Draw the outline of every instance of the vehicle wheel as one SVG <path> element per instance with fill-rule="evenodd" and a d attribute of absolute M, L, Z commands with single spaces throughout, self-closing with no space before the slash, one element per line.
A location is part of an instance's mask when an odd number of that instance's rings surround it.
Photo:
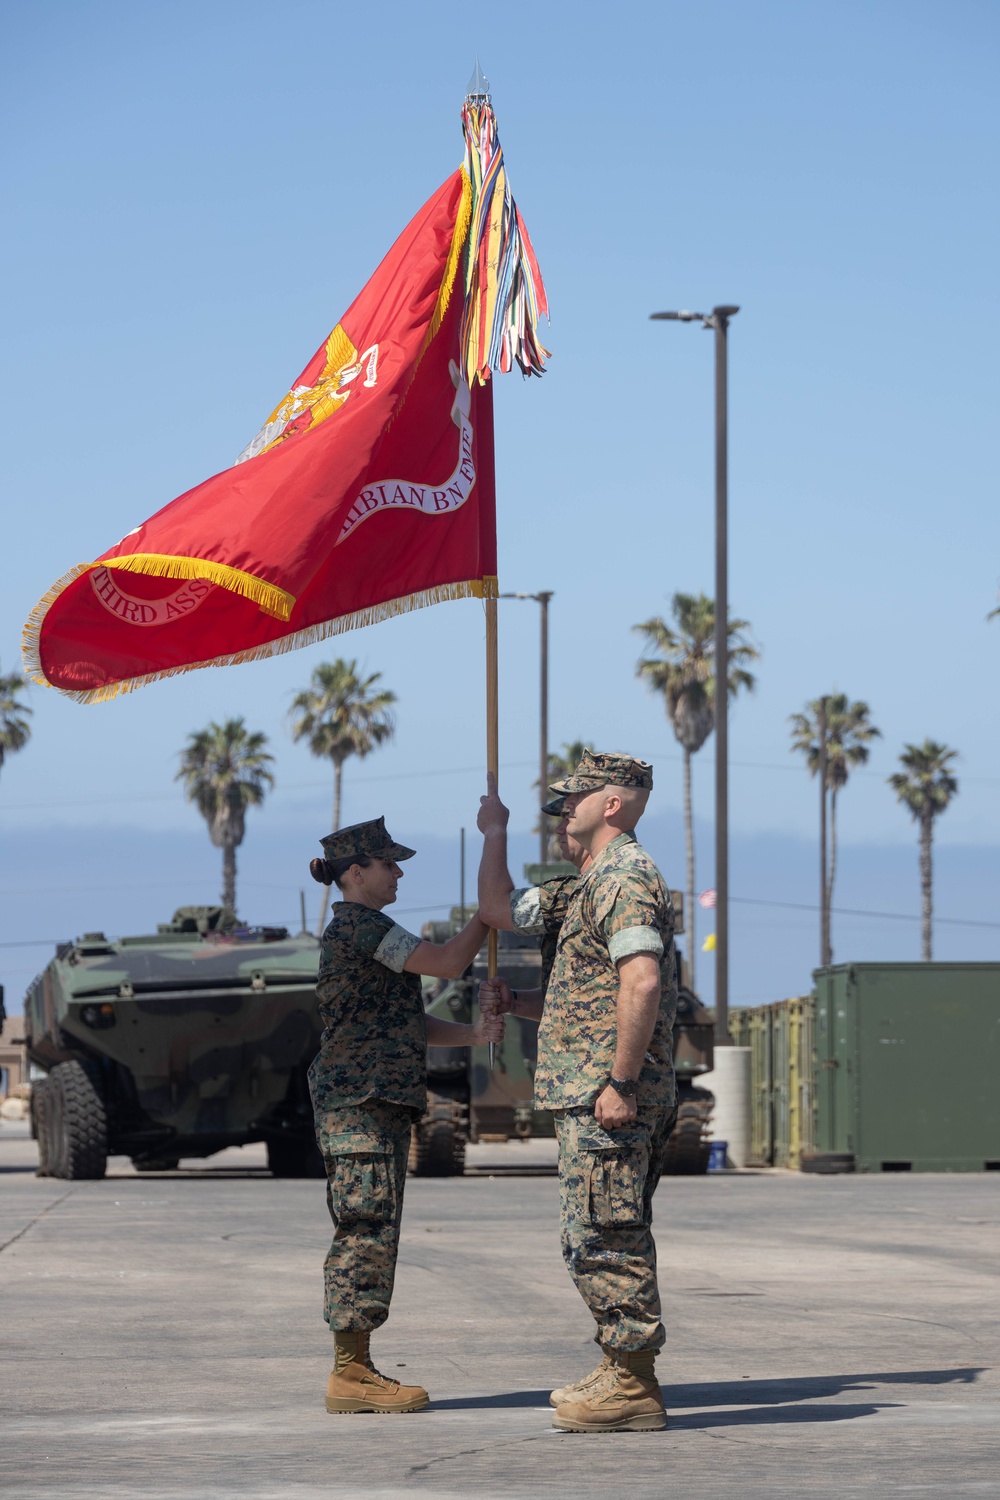
<path fill-rule="evenodd" d="M 31 1107 L 33 1131 L 38 1144 L 38 1161 L 37 1176 L 42 1177 L 52 1175 L 50 1163 L 51 1153 L 48 1118 L 49 1083 L 47 1078 L 33 1083 L 31 1097 Z"/>
<path fill-rule="evenodd" d="M 707 1171 L 711 1149 L 710 1130 L 715 1096 L 706 1089 L 695 1087 L 681 1096 L 676 1123 L 667 1144 L 663 1168 L 664 1175 L 704 1175 Z"/>
<path fill-rule="evenodd" d="M 268 1167 L 273 1177 L 280 1178 L 298 1178 L 319 1179 L 327 1177 L 323 1158 L 314 1140 L 294 1137 L 289 1139 L 281 1138 L 267 1142 Z"/>
<path fill-rule="evenodd" d="M 104 1178 L 108 1154 L 107 1119 L 96 1068 L 79 1060 L 71 1060 L 54 1067 L 46 1080 L 47 1088 L 41 1115 L 42 1135 L 46 1140 L 46 1175 L 72 1180 L 90 1180 Z"/>
<path fill-rule="evenodd" d="M 133 1158 L 131 1163 L 137 1172 L 160 1172 L 176 1170 L 179 1166 L 179 1158 L 151 1158 L 140 1160 Z"/>
<path fill-rule="evenodd" d="M 413 1175 L 435 1176 L 463 1175 L 464 1171 L 466 1141 L 453 1118 L 425 1118 L 414 1125 L 411 1137 L 409 1168 Z"/>

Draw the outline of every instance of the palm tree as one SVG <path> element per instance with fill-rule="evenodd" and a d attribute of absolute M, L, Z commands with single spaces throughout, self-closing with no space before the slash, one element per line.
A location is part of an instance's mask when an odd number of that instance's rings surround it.
<path fill-rule="evenodd" d="M 352 756 L 363 758 L 393 735 L 395 724 L 390 708 L 397 696 L 389 690 L 371 691 L 382 675 L 377 672 L 363 678 L 358 675 L 357 662 L 338 659 L 331 663 L 322 663 L 313 670 L 310 687 L 297 695 L 291 706 L 293 740 L 307 739 L 310 751 L 318 757 L 332 761 L 334 770 L 333 832 L 341 827 L 342 781 L 344 763 Z M 319 926 L 321 936 L 325 923 L 327 893 L 324 889 Z"/>
<path fill-rule="evenodd" d="M 667 715 L 684 755 L 684 808 L 686 851 L 686 920 L 689 936 L 691 986 L 695 985 L 695 863 L 691 757 L 700 750 L 715 727 L 716 688 L 714 650 L 715 607 L 709 596 L 675 593 L 670 603 L 675 627 L 656 617 L 632 628 L 646 637 L 647 648 L 658 654 L 640 660 L 635 673 L 653 691 L 663 694 Z M 741 689 L 752 690 L 756 682 L 747 665 L 759 659 L 759 652 L 747 635 L 749 622 L 731 618 L 728 623 L 728 695 L 733 698 Z"/>
<path fill-rule="evenodd" d="M 542 803 L 551 799 L 547 787 L 552 783 L 569 777 L 574 771 L 585 753 L 592 750 L 593 746 L 586 742 L 580 740 L 573 742 L 565 743 L 559 752 L 550 750 L 548 754 L 548 772 L 546 785 L 540 789 Z M 549 858 L 562 859 L 561 851 L 553 847 L 554 829 L 557 821 L 541 813 L 533 831 L 539 832 L 543 819 L 548 833 Z M 537 780 L 533 785 L 539 788 Z"/>
<path fill-rule="evenodd" d="M 191 734 L 181 754 L 181 768 L 175 779 L 184 782 L 187 799 L 195 804 L 207 823 L 212 844 L 223 849 L 223 875 L 222 904 L 236 912 L 236 849 L 244 840 L 246 808 L 261 804 L 275 779 L 268 766 L 274 759 L 264 748 L 267 742 L 266 734 L 247 731 L 243 718 L 227 720 L 224 724 L 210 723 L 205 729 Z"/>
<path fill-rule="evenodd" d="M 829 797 L 830 813 L 830 849 L 824 896 L 828 931 L 838 853 L 837 830 L 837 801 L 839 792 L 846 786 L 851 768 L 868 762 L 870 741 L 881 736 L 881 731 L 870 722 L 868 704 L 862 701 L 850 702 L 846 694 L 836 693 L 826 697 L 826 792 Z M 805 754 L 810 774 L 818 774 L 820 760 L 819 721 L 822 701 L 818 699 L 806 704 L 806 712 L 790 715 L 792 748 Z"/>
<path fill-rule="evenodd" d="M 926 738 L 921 746 L 907 744 L 899 758 L 904 770 L 890 775 L 888 782 L 919 825 L 919 860 L 922 900 L 922 959 L 928 962 L 932 959 L 932 843 L 934 819 L 945 810 L 958 790 L 958 780 L 948 767 L 959 752 Z"/>
<path fill-rule="evenodd" d="M 30 737 L 31 729 L 28 719 L 33 710 L 19 700 L 19 695 L 27 686 L 27 679 L 16 673 L 0 676 L 0 768 L 2 768 L 7 754 L 15 752 L 24 747 Z"/>

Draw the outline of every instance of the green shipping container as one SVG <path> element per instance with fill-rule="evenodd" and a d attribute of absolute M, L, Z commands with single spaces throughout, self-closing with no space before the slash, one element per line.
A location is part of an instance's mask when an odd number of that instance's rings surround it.
<path fill-rule="evenodd" d="M 750 1015 L 748 1029 L 748 1043 L 751 1048 L 751 1144 L 750 1163 L 757 1165 L 771 1165 L 773 1161 L 774 1137 L 772 1028 L 772 1006 L 754 1007 Z"/>
<path fill-rule="evenodd" d="M 815 972 L 816 1133 L 814 1151 L 803 1156 L 805 1170 L 910 1171 L 1000 1171 L 1000 963 L 874 963 L 837 966 Z"/>
<path fill-rule="evenodd" d="M 813 999 L 808 996 L 730 1012 L 730 1031 L 735 1045 L 751 1048 L 751 1134 L 750 1165 L 798 1168 L 802 1154 L 812 1152 L 814 1139 L 814 1094 Z"/>

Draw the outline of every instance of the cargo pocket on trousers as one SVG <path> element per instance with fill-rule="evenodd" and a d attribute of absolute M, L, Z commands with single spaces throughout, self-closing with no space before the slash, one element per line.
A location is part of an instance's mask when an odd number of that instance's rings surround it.
<path fill-rule="evenodd" d="M 614 1149 L 591 1153 L 588 1174 L 588 1198 L 591 1223 L 598 1226 L 621 1225 L 637 1225 L 644 1222 L 644 1195 L 648 1163 L 648 1147 L 643 1143 L 634 1145 L 623 1145 Z"/>
<path fill-rule="evenodd" d="M 395 1216 L 396 1204 L 395 1172 L 392 1151 L 382 1141 L 352 1141 L 350 1149 L 339 1148 L 336 1153 L 327 1155 L 327 1168 L 332 1200 L 338 1222 L 345 1224 L 360 1222 L 392 1222 Z"/>

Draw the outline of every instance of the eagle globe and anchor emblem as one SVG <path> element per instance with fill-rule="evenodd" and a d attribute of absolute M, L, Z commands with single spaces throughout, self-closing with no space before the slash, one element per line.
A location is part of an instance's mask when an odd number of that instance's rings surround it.
<path fill-rule="evenodd" d="M 379 344 L 373 344 L 359 355 L 339 324 L 326 343 L 326 361 L 314 385 L 293 387 L 235 462 L 244 463 L 293 437 L 310 431 L 340 409 L 351 396 L 351 385 L 363 374 L 362 389 L 377 385 Z M 475 483 L 474 432 L 471 420 L 471 391 L 455 360 L 450 360 L 449 371 L 456 393 L 449 416 L 458 430 L 458 448 L 454 472 L 440 484 L 391 478 L 367 486 L 356 496 L 343 523 L 335 545 L 341 545 L 368 517 L 386 510 L 409 510 L 432 516 L 454 513 L 467 502 Z M 91 570 L 91 583 L 98 600 L 111 613 L 126 623 L 148 628 L 168 624 L 190 615 L 218 585 L 206 578 L 189 578 L 164 598 L 144 598 L 128 593 L 112 575 L 113 563 Z M 141 526 L 126 535 L 139 535 Z"/>

